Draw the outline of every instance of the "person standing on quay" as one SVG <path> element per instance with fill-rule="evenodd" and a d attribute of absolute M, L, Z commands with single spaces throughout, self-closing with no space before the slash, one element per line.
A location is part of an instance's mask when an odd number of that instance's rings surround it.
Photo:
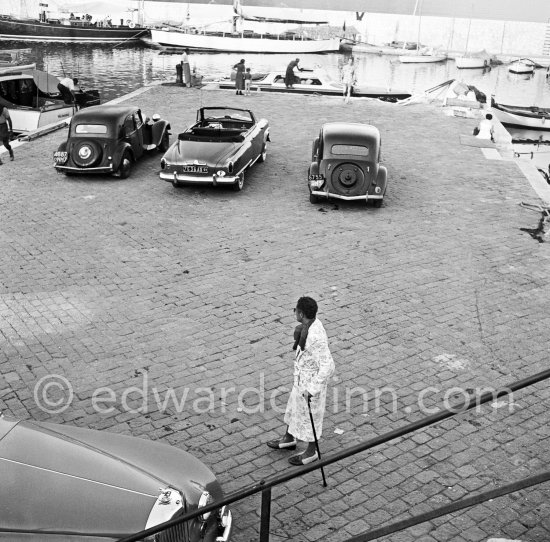
<path fill-rule="evenodd" d="M 306 450 L 301 454 L 295 455 L 289 458 L 289 462 L 293 465 L 303 465 L 319 460 L 307 403 L 310 402 L 317 438 L 321 438 L 328 381 L 334 372 L 334 362 L 329 349 L 327 335 L 321 321 L 316 318 L 318 307 L 316 301 L 309 297 L 300 297 L 294 310 L 297 320 L 300 324 L 295 331 L 296 345 L 296 355 L 294 365 L 294 384 L 289 397 L 284 418 L 287 428 L 284 436 L 279 440 L 274 440 L 267 442 L 267 446 L 274 449 L 289 450 L 295 450 L 298 439 L 308 443 Z"/>
<path fill-rule="evenodd" d="M 0 140 L 4 146 L 9 152 L 10 160 L 13 161 L 14 159 L 14 154 L 10 144 L 10 136 L 12 132 L 13 127 L 11 119 L 9 112 L 7 108 L 0 104 Z M 0 158 L 0 165 L 4 164 Z"/>
<path fill-rule="evenodd" d="M 236 70 L 235 81 L 236 95 L 243 95 L 244 83 L 245 64 L 245 60 L 241 58 L 240 62 L 232 67 Z"/>
<path fill-rule="evenodd" d="M 349 103 L 352 90 L 356 77 L 356 73 L 353 56 L 348 59 L 348 63 L 344 65 L 342 69 L 343 94 L 344 102 Z"/>
<path fill-rule="evenodd" d="M 185 49 L 183 53 L 181 61 L 182 67 L 183 84 L 187 87 L 191 87 L 191 73 L 189 60 L 188 56 L 189 52 L 189 49 Z"/>
<path fill-rule="evenodd" d="M 250 96 L 251 84 L 252 77 L 251 70 L 250 68 L 246 68 L 246 70 L 243 76 L 244 78 L 245 91 L 245 95 L 246 95 Z"/>

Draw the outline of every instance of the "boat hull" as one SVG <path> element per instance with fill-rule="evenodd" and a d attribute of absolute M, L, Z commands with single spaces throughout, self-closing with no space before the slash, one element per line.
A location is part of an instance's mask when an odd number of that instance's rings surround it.
<path fill-rule="evenodd" d="M 486 59 L 473 57 L 456 57 L 455 60 L 456 67 L 460 69 L 482 69 L 488 66 L 490 62 Z"/>
<path fill-rule="evenodd" d="M 314 85 L 305 85 L 295 84 L 292 88 L 288 88 L 283 84 L 253 84 L 251 86 L 251 91 L 272 92 L 295 94 L 310 94 L 329 95 L 342 97 L 342 90 Z M 411 94 L 404 91 L 398 90 L 385 89 L 381 87 L 361 87 L 353 91 L 352 97 L 377 98 L 396 100 L 409 98 Z M 234 82 L 224 81 L 219 84 L 219 89 L 235 89 Z"/>
<path fill-rule="evenodd" d="M 167 47 L 187 48 L 191 50 L 210 51 L 221 51 L 245 53 L 286 53 L 290 54 L 335 52 L 339 50 L 340 44 L 339 38 L 321 40 L 291 39 L 282 39 L 263 37 L 245 37 L 228 34 L 220 36 L 209 34 L 196 34 L 167 30 L 159 30 L 151 29 L 151 42 Z"/>
<path fill-rule="evenodd" d="M 107 27 L 81 26 L 57 24 L 32 20 L 25 20 L 3 17 L 0 20 L 0 40 L 30 41 L 81 42 L 105 42 L 138 41 L 149 34 L 149 29 L 136 27 L 132 28 L 123 26 L 119 27 Z"/>
<path fill-rule="evenodd" d="M 399 59 L 401 63 L 432 63 L 444 61 L 448 58 L 444 55 L 400 55 Z"/>
<path fill-rule="evenodd" d="M 68 105 L 63 105 L 50 108 L 8 108 L 13 126 L 13 131 L 19 134 L 25 135 L 38 129 L 48 125 L 53 124 L 70 119 L 75 114 L 75 107 Z"/>
<path fill-rule="evenodd" d="M 550 109 L 539 109 L 538 113 L 532 108 L 521 108 L 519 107 L 493 103 L 491 110 L 503 125 L 523 129 L 528 129 L 540 131 L 550 131 Z"/>

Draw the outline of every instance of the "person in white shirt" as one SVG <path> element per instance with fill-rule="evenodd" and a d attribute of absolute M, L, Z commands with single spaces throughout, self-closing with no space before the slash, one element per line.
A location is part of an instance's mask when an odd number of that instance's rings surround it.
<path fill-rule="evenodd" d="M 349 103 L 352 89 L 355 82 L 356 74 L 353 57 L 350 57 L 347 64 L 343 66 L 342 71 L 343 95 L 345 103 Z"/>
<path fill-rule="evenodd" d="M 70 104 L 76 104 L 75 94 L 74 94 L 76 87 L 74 86 L 78 84 L 78 78 L 72 78 L 66 77 L 61 79 L 57 87 L 65 103 Z"/>
<path fill-rule="evenodd" d="M 491 113 L 487 113 L 484 119 L 480 122 L 478 126 L 474 131 L 474 135 L 479 138 L 484 139 L 488 139 L 494 142 L 494 126 L 492 120 L 493 117 Z"/>

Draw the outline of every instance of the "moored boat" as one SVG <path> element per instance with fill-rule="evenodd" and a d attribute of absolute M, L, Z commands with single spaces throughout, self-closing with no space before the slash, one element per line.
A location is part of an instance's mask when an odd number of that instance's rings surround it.
<path fill-rule="evenodd" d="M 13 126 L 13 131 L 18 134 L 27 134 L 45 126 L 71 118 L 76 110 L 75 105 L 65 103 L 61 98 L 57 88 L 58 79 L 53 76 L 37 70 L 30 70 L 27 74 L 22 71 L 0 75 L 0 104 L 4 105 L 9 111 Z M 86 92 L 81 90 L 74 93 L 78 104 L 81 107 L 99 104 L 99 94 L 95 91 Z"/>
<path fill-rule="evenodd" d="M 179 27 L 171 25 L 151 29 L 151 42 L 166 47 L 180 48 L 198 51 L 248 53 L 281 53 L 285 54 L 320 53 L 337 52 L 340 47 L 340 38 L 335 37 L 325 38 L 317 38 L 310 36 L 308 31 L 288 31 L 277 33 L 270 31 L 261 31 L 254 29 L 243 29 L 244 21 L 254 22 L 256 27 L 260 23 L 265 23 L 282 25 L 289 24 L 328 25 L 328 21 L 308 21 L 292 19 L 254 16 L 243 12 L 239 0 L 233 0 L 233 13 L 228 28 L 224 31 L 213 30 L 208 27 L 198 28 L 194 26 L 186 25 Z"/>
<path fill-rule="evenodd" d="M 108 18 L 94 21 L 92 16 L 87 14 L 80 16 L 70 13 L 59 15 L 51 18 L 46 11 L 42 11 L 38 19 L 26 18 L 19 18 L 9 15 L 0 15 L 0 40 L 24 41 L 95 42 L 101 43 L 105 42 L 138 41 L 149 35 L 149 29 L 136 24 L 130 20 L 120 20 L 120 24 L 115 24 Z"/>
<path fill-rule="evenodd" d="M 503 125 L 518 128 L 526 129 L 550 131 L 550 108 L 542 108 L 535 106 L 520 106 L 501 104 L 492 99 L 491 104 L 493 113 Z"/>
<path fill-rule="evenodd" d="M 432 63 L 444 61 L 448 58 L 445 54 L 437 54 L 433 51 L 429 51 L 424 53 L 420 52 L 420 53 L 401 55 L 398 58 L 401 63 Z"/>
<path fill-rule="evenodd" d="M 527 59 L 519 59 L 511 63 L 508 69 L 510 73 L 530 75 L 534 73 L 535 68 L 535 64 L 531 60 Z"/>
<path fill-rule="evenodd" d="M 343 84 L 339 81 L 332 79 L 326 70 L 306 70 L 299 72 L 295 77 L 295 81 L 292 87 L 288 89 L 285 83 L 285 71 L 276 71 L 270 72 L 260 79 L 251 82 L 251 90 L 269 92 L 284 92 L 298 94 L 315 94 L 343 96 Z M 411 93 L 401 89 L 395 89 L 384 87 L 358 85 L 353 87 L 351 96 L 356 97 L 378 98 L 393 101 L 409 98 Z M 219 81 L 219 89 L 235 89 L 234 82 L 229 79 Z"/>
<path fill-rule="evenodd" d="M 457 68 L 462 69 L 482 69 L 488 67 L 490 63 L 488 56 L 483 57 L 481 53 L 479 54 L 466 54 L 463 56 L 459 56 L 455 57 L 455 63 Z"/>

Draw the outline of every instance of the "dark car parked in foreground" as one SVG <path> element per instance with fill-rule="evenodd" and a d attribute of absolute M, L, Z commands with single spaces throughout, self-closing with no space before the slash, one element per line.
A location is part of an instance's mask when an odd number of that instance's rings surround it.
<path fill-rule="evenodd" d="M 189 453 L 164 444 L 128 436 L 70 426 L 31 421 L 19 421 L 0 415 L 0 541 L 23 542 L 39 541 L 94 542 L 114 541 L 154 526 L 223 498 L 221 487 L 211 471 Z M 227 542 L 231 534 L 232 516 L 228 508 L 224 507 L 146 539 L 150 542 Z"/>
<path fill-rule="evenodd" d="M 139 107 L 124 105 L 101 105 L 87 108 L 76 113 L 71 120 L 67 142 L 62 143 L 54 155 L 54 167 L 59 171 L 69 175 L 81 173 L 92 174 L 113 174 L 124 179 L 130 175 L 132 164 L 148 151 L 156 149 L 164 153 L 169 147 L 169 134 L 170 124 L 156 115 L 152 119 L 144 118 Z"/>
<path fill-rule="evenodd" d="M 243 190 L 245 171 L 258 161 L 262 162 L 266 160 L 269 137 L 269 125 L 266 119 L 257 120 L 251 110 L 225 107 L 205 107 L 198 110 L 196 123 L 179 135 L 177 140 L 164 155 L 161 161 L 160 178 L 171 183 L 176 187 L 181 184 L 194 183 L 231 186 L 238 191 Z"/>
<path fill-rule="evenodd" d="M 371 125 L 356 123 L 333 122 L 324 124 L 318 137 L 313 141 L 312 160 L 308 173 L 308 182 L 311 203 L 317 203 L 322 199 L 335 198 L 345 200 L 365 200 L 368 204 L 371 200 L 376 208 L 381 206 L 386 191 L 387 179 L 387 169 L 380 164 L 381 141 L 379 129 Z"/>

